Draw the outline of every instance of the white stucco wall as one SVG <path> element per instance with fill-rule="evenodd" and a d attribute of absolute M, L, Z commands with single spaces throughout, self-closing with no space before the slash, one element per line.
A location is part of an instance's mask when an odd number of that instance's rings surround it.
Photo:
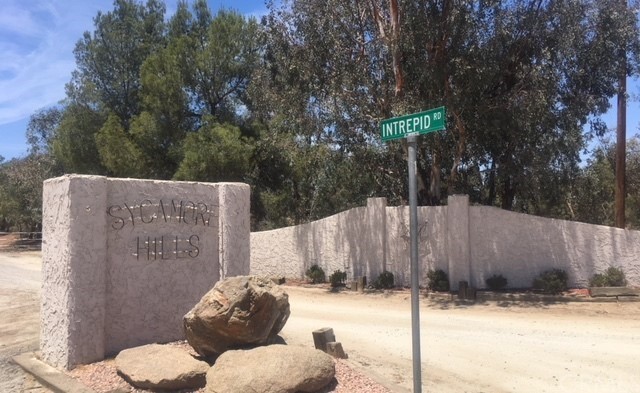
<path fill-rule="evenodd" d="M 311 223 L 268 231 L 251 233 L 251 274 L 273 277 L 280 276 L 301 279 L 305 277 L 306 270 L 315 263 L 325 270 L 327 277 L 336 270 L 346 271 L 349 280 L 359 276 L 367 276 L 369 280 L 374 279 L 384 270 L 393 271 L 397 285 L 410 285 L 409 236 L 409 207 L 386 207 L 385 198 L 370 198 L 367 207 L 356 208 Z M 439 238 L 439 234 L 445 233 L 447 227 L 446 206 L 445 207 L 420 208 L 418 212 L 420 272 L 424 277 L 429 268 L 448 269 L 447 243 Z"/>
<path fill-rule="evenodd" d="M 474 287 L 485 288 L 485 279 L 494 274 L 501 274 L 507 278 L 511 288 L 529 288 L 534 277 L 551 267 L 567 270 L 570 286 L 586 286 L 593 274 L 602 272 L 610 266 L 622 267 L 631 286 L 640 286 L 640 232 L 567 221 L 549 219 L 506 211 L 494 207 L 469 206 L 468 196 L 451 196 L 448 206 L 418 208 L 420 279 L 421 286 L 426 284 L 427 269 L 444 269 L 449 275 L 452 289 L 456 289 L 459 281 L 466 280 Z M 372 281 L 384 269 L 394 272 L 397 285 L 410 285 L 409 222 L 409 207 L 387 207 L 383 198 L 371 198 L 366 207 L 354 209 L 308 224 L 251 234 L 251 274 L 303 278 L 307 268 L 316 263 L 322 267 L 327 275 L 338 269 L 348 272 L 349 279 L 364 274 Z"/>
<path fill-rule="evenodd" d="M 476 206 L 470 209 L 471 257 L 473 268 L 470 281 L 479 287 L 483 287 L 485 279 L 493 274 L 503 274 L 509 281 L 509 287 L 530 287 L 533 278 L 543 271 L 552 268 L 561 268 L 568 272 L 570 286 L 585 287 L 594 273 L 600 273 L 612 266 L 622 268 L 630 285 L 640 286 L 640 231 L 635 231 L 562 220 L 550 219 L 505 211 L 497 208 Z"/>
<path fill-rule="evenodd" d="M 171 182 L 69 175 L 44 182 L 43 207 L 43 282 L 41 320 L 41 350 L 44 360 L 55 366 L 67 368 L 101 359 L 124 348 L 154 342 L 165 342 L 183 338 L 182 318 L 223 275 L 249 274 L 249 185 L 230 183 Z"/>

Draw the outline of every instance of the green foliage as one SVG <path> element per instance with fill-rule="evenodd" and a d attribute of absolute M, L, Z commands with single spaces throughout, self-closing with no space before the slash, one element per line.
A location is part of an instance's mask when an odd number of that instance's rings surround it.
<path fill-rule="evenodd" d="M 76 68 L 67 87 L 67 98 L 56 111 L 40 112 L 33 116 L 28 138 L 33 149 L 51 149 L 66 172 L 101 174 L 117 176 L 194 180 L 245 180 L 251 172 L 252 143 L 245 137 L 254 133 L 244 121 L 248 106 L 245 91 L 258 57 L 257 22 L 234 11 L 221 11 L 213 18 L 205 0 L 197 0 L 190 11 L 187 2 L 181 2 L 175 15 L 166 24 L 164 19 L 165 5 L 157 0 L 148 0 L 144 4 L 129 0 L 116 0 L 112 11 L 98 13 L 94 21 L 94 31 L 85 33 L 75 47 Z M 213 157 L 205 154 L 204 148 L 212 149 Z"/>
<path fill-rule="evenodd" d="M 114 0 L 114 9 L 105 13 L 99 11 L 94 20 L 95 30 L 91 33 L 85 32 L 82 38 L 78 41 L 74 50 L 77 69 L 73 82 L 82 89 L 95 87 L 98 101 L 116 115 L 123 124 L 128 124 L 129 120 L 140 113 L 141 105 L 140 93 L 141 87 L 140 70 L 145 59 L 165 44 L 164 32 L 165 28 L 164 22 L 165 6 L 160 0 L 149 0 L 144 4 L 130 0 Z"/>
<path fill-rule="evenodd" d="M 449 291 L 450 287 L 449 281 L 447 273 L 442 270 L 443 269 L 438 269 L 434 270 L 430 269 L 427 273 L 427 285 L 429 289 L 433 291 L 444 292 Z"/>
<path fill-rule="evenodd" d="M 344 285 L 347 278 L 347 273 L 340 270 L 335 270 L 329 277 L 329 281 L 331 285 L 331 287 L 337 287 L 342 286 Z"/>
<path fill-rule="evenodd" d="M 0 231 L 37 231 L 41 229 L 42 215 L 42 184 L 45 179 L 61 174 L 51 155 L 33 153 L 26 157 L 0 163 Z"/>
<path fill-rule="evenodd" d="M 107 118 L 103 113 L 87 106 L 82 103 L 71 103 L 65 109 L 52 144 L 54 157 L 61 163 L 66 173 L 95 174 L 106 174 L 105 168 L 100 161 L 100 157 L 96 143 L 95 135 L 99 132 Z"/>
<path fill-rule="evenodd" d="M 199 132 L 190 133 L 186 138 L 183 149 L 184 157 L 174 177 L 177 180 L 192 180 L 213 182 L 232 181 L 242 181 L 245 175 L 250 169 L 253 146 L 247 138 L 242 137 L 240 130 L 236 127 L 226 124 L 222 125 L 212 122 L 202 127 Z"/>
<path fill-rule="evenodd" d="M 325 277 L 325 273 L 323 269 L 316 264 L 314 264 L 305 272 L 306 276 L 310 279 L 313 284 L 319 283 L 323 283 L 326 281 Z"/>
<path fill-rule="evenodd" d="M 559 269 L 552 269 L 544 272 L 534 279 L 532 285 L 534 289 L 542 290 L 544 293 L 557 294 L 562 292 L 567 289 L 568 276 L 565 270 Z"/>
<path fill-rule="evenodd" d="M 394 277 L 393 273 L 390 272 L 385 270 L 376 278 L 372 284 L 374 288 L 379 289 L 393 289 L 394 287 Z"/>
<path fill-rule="evenodd" d="M 589 282 L 589 286 L 594 287 L 622 287 L 626 286 L 627 282 L 626 277 L 622 269 L 614 267 L 609 267 L 604 273 L 600 273 L 596 274 L 591 278 Z"/>
<path fill-rule="evenodd" d="M 614 226 L 615 221 L 614 217 L 615 163 L 615 146 L 607 137 L 597 145 L 576 179 L 567 198 L 567 202 L 571 207 L 572 213 L 569 217 L 575 220 L 588 223 Z M 640 229 L 640 136 L 635 136 L 627 141 L 626 170 L 626 219 L 628 228 Z"/>
<path fill-rule="evenodd" d="M 142 154 L 121 125 L 118 117 L 112 114 L 108 118 L 101 129 L 96 135 L 96 144 L 102 163 L 111 175 L 118 177 L 136 177 L 144 174 L 144 163 L 142 159 Z"/>
<path fill-rule="evenodd" d="M 507 280 L 502 274 L 498 275 L 495 274 L 485 280 L 486 284 L 488 288 L 494 291 L 504 289 L 507 285 Z"/>
<path fill-rule="evenodd" d="M 620 59 L 619 50 L 625 47 L 634 65 L 638 54 L 638 28 L 633 10 L 608 2 L 544 2 L 534 5 L 530 2 L 491 2 L 481 4 L 458 2 L 433 2 L 427 7 L 420 1 L 399 2 L 397 20 L 388 2 L 321 1 L 302 0 L 274 8 L 266 19 L 266 54 L 263 67 L 256 70 L 250 91 L 254 111 L 274 130 L 287 130 L 301 140 L 338 146 L 343 155 L 355 158 L 355 173 L 372 176 L 371 190 L 392 199 L 403 195 L 402 182 L 395 181 L 407 165 L 397 158 L 407 154 L 404 142 L 391 142 L 375 152 L 375 159 L 360 159 L 368 153 L 360 147 L 379 138 L 379 120 L 417 111 L 430 106 L 446 105 L 449 131 L 421 141 L 420 151 L 424 152 L 418 163 L 418 185 L 421 204 L 439 204 L 449 193 L 469 193 L 474 202 L 554 216 L 567 216 L 566 192 L 579 170 L 579 156 L 586 143 L 582 127 L 590 117 L 606 111 L 609 97 L 615 94 Z M 425 65 L 433 72 L 424 73 Z"/>
<path fill-rule="evenodd" d="M 76 66 L 60 106 L 33 114 L 26 136 L 34 154 L 46 154 L 63 172 L 186 180 L 242 180 L 252 185 L 252 226 L 258 230 L 308 222 L 362 204 L 371 196 L 386 196 L 390 205 L 401 204 L 406 196 L 406 142 L 379 143 L 379 122 L 383 119 L 445 104 L 449 131 L 419 140 L 418 183 L 420 205 L 442 204 L 451 193 L 469 193 L 472 202 L 549 216 L 602 224 L 612 224 L 613 172 L 611 143 L 598 146 L 585 166 L 578 163 L 592 133 L 603 137 L 603 123 L 596 118 L 608 108 L 609 98 L 616 93 L 621 48 L 626 50 L 630 73 L 637 73 L 640 48 L 635 6 L 623 8 L 620 2 L 463 2 L 398 2 L 398 18 L 391 17 L 390 3 L 377 0 L 370 2 L 297 0 L 290 3 L 273 2 L 262 23 L 227 9 L 213 15 L 206 0 L 178 2 L 176 13 L 167 20 L 161 0 L 115 0 L 112 9 L 96 14 L 93 30 L 80 36 L 74 51 Z M 627 214 L 629 227 L 640 227 L 640 151 L 632 138 L 627 159 Z M 582 132 L 587 120 L 593 119 L 593 133 Z"/>

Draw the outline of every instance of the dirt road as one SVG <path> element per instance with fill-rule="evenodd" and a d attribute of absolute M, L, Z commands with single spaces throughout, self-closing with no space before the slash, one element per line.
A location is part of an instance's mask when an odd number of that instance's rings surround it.
<path fill-rule="evenodd" d="M 421 326 L 423 391 L 440 393 L 561 392 L 595 393 L 619 391 L 640 393 L 640 378 L 637 372 L 640 349 L 640 302 L 543 304 L 536 302 L 490 302 L 463 306 L 447 300 L 438 301 L 421 299 Z M 323 327 L 331 327 L 349 355 L 350 360 L 402 390 L 410 391 L 412 386 L 410 300 L 408 292 L 385 294 L 357 294 L 349 292 L 331 293 L 325 289 L 294 287 L 284 287 L 290 296 L 292 314 L 281 335 L 290 344 L 313 345 L 311 331 Z M 0 392 L 19 392 L 23 390 L 23 373 L 8 361 L 14 354 L 37 349 L 39 328 L 40 254 L 36 252 L 0 252 Z"/>
<path fill-rule="evenodd" d="M 9 362 L 12 356 L 29 351 L 37 350 L 39 345 L 39 306 L 41 257 L 39 252 L 0 252 L 0 392 L 20 392 L 25 389 L 24 374 L 18 366 Z"/>
<path fill-rule="evenodd" d="M 479 392 L 493 393 L 506 392 L 566 392 L 595 393 L 619 391 L 640 392 L 640 377 L 637 370 L 640 354 L 640 302 L 555 304 L 494 302 L 472 305 L 458 305 L 449 301 L 434 302 L 422 299 L 421 304 L 421 342 L 423 391 L 444 393 Z M 409 293 L 388 295 L 376 294 L 330 293 L 326 290 L 287 287 L 293 313 L 282 334 L 290 344 L 313 345 L 311 331 L 323 327 L 331 327 L 352 360 L 407 391 L 412 390 L 411 330 Z"/>

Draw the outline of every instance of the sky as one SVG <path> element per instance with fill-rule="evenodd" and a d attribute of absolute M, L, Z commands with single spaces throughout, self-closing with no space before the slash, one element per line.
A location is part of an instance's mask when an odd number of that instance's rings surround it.
<path fill-rule="evenodd" d="M 26 156 L 28 148 L 26 141 L 26 130 L 29 117 L 37 111 L 54 105 L 65 97 L 64 87 L 75 67 L 73 48 L 85 30 L 93 32 L 93 17 L 100 11 L 107 12 L 113 8 L 113 0 L 0 0 L 0 155 L 6 159 Z M 264 0 L 207 0 L 214 11 L 222 7 L 234 9 L 244 14 L 259 17 L 268 12 Z M 627 137 L 637 134 L 640 121 L 640 102 L 630 100 L 627 111 Z M 612 110 L 603 118 L 609 127 L 616 127 L 615 97 L 612 101 Z M 631 95 L 640 96 L 640 84 L 635 80 L 630 80 L 628 88 Z M 173 14 L 178 0 L 166 0 L 167 16 Z"/>
<path fill-rule="evenodd" d="M 85 31 L 93 32 L 93 19 L 99 11 L 107 12 L 113 9 L 113 0 L 0 0 L 0 156 L 8 159 L 27 156 L 26 131 L 29 117 L 38 110 L 54 105 L 65 98 L 64 86 L 70 79 L 75 66 L 73 51 L 76 43 Z M 246 15 L 259 17 L 268 13 L 264 0 L 208 0 L 211 9 L 215 12 L 220 8 L 233 9 Z M 178 0 L 164 0 L 167 7 L 167 17 L 174 14 Z"/>

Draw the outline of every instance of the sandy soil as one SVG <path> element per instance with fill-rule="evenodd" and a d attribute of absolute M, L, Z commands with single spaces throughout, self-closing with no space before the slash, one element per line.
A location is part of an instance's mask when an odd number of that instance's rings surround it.
<path fill-rule="evenodd" d="M 637 362 L 640 351 L 640 302 L 574 302 L 551 304 L 533 301 L 490 301 L 472 304 L 459 303 L 445 298 L 421 299 L 422 378 L 425 392 L 578 392 L 582 393 L 615 391 L 640 392 Z M 345 291 L 334 293 L 324 288 L 286 287 L 293 312 L 281 335 L 291 345 L 313 345 L 312 330 L 331 326 L 348 354 L 350 363 L 400 392 L 412 390 L 410 297 L 408 292 L 360 294 Z M 23 373 L 8 361 L 14 354 L 37 349 L 39 329 L 40 254 L 36 252 L 0 252 L 0 392 L 19 392 L 24 390 Z"/>

